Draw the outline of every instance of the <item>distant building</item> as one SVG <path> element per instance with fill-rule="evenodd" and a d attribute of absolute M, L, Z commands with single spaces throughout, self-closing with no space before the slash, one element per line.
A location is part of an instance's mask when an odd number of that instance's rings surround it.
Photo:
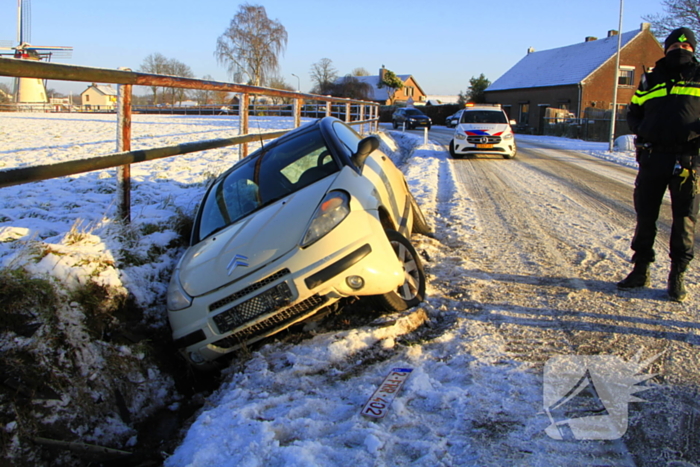
<path fill-rule="evenodd" d="M 109 85 L 99 85 L 94 83 L 81 93 L 81 103 L 83 107 L 93 110 L 112 110 L 116 108 L 117 100 L 117 91 Z"/>
<path fill-rule="evenodd" d="M 546 115 L 551 115 L 552 111 L 546 109 L 561 109 L 572 113 L 577 118 L 585 118 L 587 109 L 612 110 L 616 56 L 618 41 L 618 31 L 611 30 L 603 40 L 588 36 L 583 43 L 537 52 L 530 48 L 528 54 L 484 91 L 487 103 L 500 103 L 508 115 L 523 127 L 529 127 L 533 133 L 542 134 Z M 664 55 L 662 47 L 652 33 L 648 23 L 642 23 L 639 30 L 623 33 L 621 37 L 620 63 L 617 94 L 617 110 L 623 111 L 630 100 L 644 71 L 654 65 L 656 61 Z"/>
<path fill-rule="evenodd" d="M 459 100 L 460 96 L 458 95 L 427 95 L 425 100 L 426 105 L 438 105 L 453 104 L 457 104 Z"/>
<path fill-rule="evenodd" d="M 409 74 L 405 75 L 396 75 L 403 83 L 404 87 L 396 91 L 393 101 L 394 105 L 421 105 L 426 103 L 426 95 L 413 76 Z M 379 75 L 369 76 L 359 76 L 355 77 L 358 81 L 369 84 L 368 100 L 377 102 L 381 105 L 392 105 L 389 93 L 392 90 L 385 86 L 381 87 L 379 85 L 386 70 L 382 65 Z M 339 78 L 340 81 L 345 78 Z"/>

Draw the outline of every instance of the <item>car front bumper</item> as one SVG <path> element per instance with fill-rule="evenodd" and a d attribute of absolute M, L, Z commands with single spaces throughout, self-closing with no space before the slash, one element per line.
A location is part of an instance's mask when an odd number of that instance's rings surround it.
<path fill-rule="evenodd" d="M 377 217 L 368 211 L 356 211 L 320 240 L 305 248 L 296 247 L 288 253 L 239 280 L 201 296 L 194 297 L 191 306 L 182 310 L 168 312 L 175 343 L 188 360 L 195 364 L 207 362 L 276 333 L 315 314 L 320 310 L 345 297 L 384 294 L 396 289 L 405 281 L 403 269 Z"/>

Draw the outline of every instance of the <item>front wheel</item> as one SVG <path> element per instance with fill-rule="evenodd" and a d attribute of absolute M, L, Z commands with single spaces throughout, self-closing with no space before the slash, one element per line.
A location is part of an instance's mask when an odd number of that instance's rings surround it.
<path fill-rule="evenodd" d="M 386 234 L 397 256 L 403 267 L 404 273 L 404 283 L 399 286 L 396 290 L 382 295 L 373 296 L 372 298 L 378 308 L 382 311 L 402 311 L 418 305 L 425 299 L 426 280 L 422 265 L 419 256 L 409 240 L 399 233 L 392 230 L 387 230 Z"/>
<path fill-rule="evenodd" d="M 396 120 L 393 120 L 393 127 L 394 129 L 398 129 L 398 124 Z"/>
<path fill-rule="evenodd" d="M 454 147 L 454 139 L 450 141 L 449 148 L 449 152 L 452 158 L 456 159 L 461 158 L 461 155 L 456 154 Z"/>

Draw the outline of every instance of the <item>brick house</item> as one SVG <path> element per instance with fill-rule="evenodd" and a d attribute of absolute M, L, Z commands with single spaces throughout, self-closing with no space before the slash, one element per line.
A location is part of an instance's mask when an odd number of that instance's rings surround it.
<path fill-rule="evenodd" d="M 613 86 L 619 32 L 612 30 L 603 40 L 588 36 L 583 43 L 537 52 L 530 48 L 526 56 L 485 90 L 485 102 L 501 104 L 508 115 L 521 126 L 528 127 L 533 133 L 542 134 L 546 116 L 552 114 L 551 109 L 564 109 L 581 119 L 592 109 L 612 110 Z M 663 48 L 651 32 L 649 23 L 642 23 L 640 29 L 621 34 L 620 65 L 617 95 L 617 111 L 623 112 L 634 93 L 644 71 L 654 66 L 655 62 L 664 55 Z"/>
<path fill-rule="evenodd" d="M 427 97 L 425 93 L 412 75 L 396 75 L 404 84 L 403 88 L 396 91 L 393 101 L 394 105 L 421 104 L 426 103 Z M 390 88 L 382 87 L 378 87 L 386 70 L 383 65 L 378 75 L 370 76 L 360 76 L 354 78 L 369 85 L 368 100 L 377 102 L 381 105 L 393 105 L 389 95 Z"/>

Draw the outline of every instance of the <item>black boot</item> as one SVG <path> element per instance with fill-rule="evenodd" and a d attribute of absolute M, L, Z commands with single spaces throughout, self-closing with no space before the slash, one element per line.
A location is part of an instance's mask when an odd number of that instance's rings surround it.
<path fill-rule="evenodd" d="M 627 289 L 641 287 L 645 287 L 649 285 L 650 281 L 649 263 L 645 262 L 637 262 L 629 275 L 621 281 L 617 283 L 617 287 L 623 289 Z"/>
<path fill-rule="evenodd" d="M 681 302 L 687 298 L 687 291 L 684 282 L 684 276 L 686 267 L 678 264 L 672 264 L 670 273 L 668 279 L 668 294 L 670 299 L 677 302 Z"/>

